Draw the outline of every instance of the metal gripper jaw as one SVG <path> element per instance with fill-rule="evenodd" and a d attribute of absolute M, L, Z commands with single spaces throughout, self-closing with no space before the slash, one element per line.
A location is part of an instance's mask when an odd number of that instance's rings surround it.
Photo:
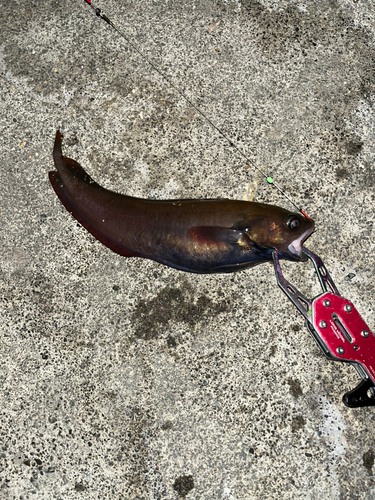
<path fill-rule="evenodd" d="M 321 259 L 304 247 L 303 251 L 313 264 L 323 291 L 316 299 L 309 300 L 284 278 L 276 250 L 273 254 L 273 258 L 278 284 L 305 318 L 307 327 L 328 359 L 338 361 L 350 363 L 355 367 L 362 379 L 357 387 L 343 396 L 343 401 L 346 406 L 351 407 L 375 406 L 375 337 L 352 303 L 346 299 L 340 296 L 336 287 Z"/>

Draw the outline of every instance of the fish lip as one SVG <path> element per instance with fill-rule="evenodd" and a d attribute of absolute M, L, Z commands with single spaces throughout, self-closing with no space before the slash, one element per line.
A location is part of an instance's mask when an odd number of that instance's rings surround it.
<path fill-rule="evenodd" d="M 313 226 L 312 228 L 308 228 L 303 234 L 293 241 L 288 245 L 288 249 L 289 253 L 295 257 L 297 257 L 299 261 L 307 261 L 308 259 L 307 255 L 303 252 L 302 246 L 309 236 L 313 233 L 315 228 Z"/>

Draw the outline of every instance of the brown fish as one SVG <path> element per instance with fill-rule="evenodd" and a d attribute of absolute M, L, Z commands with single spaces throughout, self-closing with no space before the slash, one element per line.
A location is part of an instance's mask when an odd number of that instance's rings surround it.
<path fill-rule="evenodd" d="M 190 272 L 203 273 L 232 272 L 270 260 L 275 249 L 281 258 L 297 261 L 308 260 L 300 247 L 314 230 L 314 222 L 297 213 L 275 206 L 251 202 L 222 199 L 194 200 L 171 200 L 165 201 L 141 199 L 115 193 L 102 187 L 94 181 L 76 161 L 62 155 L 61 134 L 57 130 L 53 154 L 56 171 L 49 173 L 50 182 L 64 206 L 87 230 L 106 246 L 123 256 L 148 258 L 171 267 Z"/>

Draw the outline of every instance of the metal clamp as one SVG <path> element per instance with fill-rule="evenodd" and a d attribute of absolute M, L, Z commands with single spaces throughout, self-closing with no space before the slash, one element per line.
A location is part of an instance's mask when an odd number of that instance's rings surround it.
<path fill-rule="evenodd" d="M 343 396 L 343 401 L 346 406 L 352 407 L 375 406 L 375 337 L 352 303 L 340 295 L 328 271 L 319 257 L 304 247 L 303 252 L 312 262 L 322 288 L 323 293 L 311 300 L 305 297 L 296 287 L 286 280 L 282 273 L 277 251 L 272 252 L 277 282 L 280 287 L 305 318 L 307 327 L 328 359 L 350 363 L 355 367 L 362 379 L 357 387 Z"/>

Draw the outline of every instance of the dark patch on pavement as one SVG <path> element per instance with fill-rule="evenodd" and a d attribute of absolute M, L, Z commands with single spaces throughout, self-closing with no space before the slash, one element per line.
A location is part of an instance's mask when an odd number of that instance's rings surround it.
<path fill-rule="evenodd" d="M 185 497 L 194 487 L 194 483 L 193 476 L 189 475 L 185 476 L 181 476 L 177 478 L 173 486 L 173 487 L 177 492 L 180 496 Z"/>
<path fill-rule="evenodd" d="M 301 386 L 300 381 L 295 379 L 289 378 L 287 381 L 289 385 L 290 389 L 290 393 L 291 393 L 293 397 L 297 398 L 303 395 L 303 392 Z"/>
<path fill-rule="evenodd" d="M 194 289 L 190 285 L 185 283 L 180 287 L 167 287 L 161 290 L 157 296 L 147 301 L 140 299 L 138 302 L 132 315 L 132 322 L 135 326 L 135 337 L 147 340 L 159 337 L 168 327 L 169 323 L 183 323 L 192 328 L 199 322 L 206 322 L 211 318 L 226 312 L 230 309 L 230 300 L 227 299 L 216 302 L 213 301 L 199 291 Z M 173 337 L 169 336 L 167 341 L 169 347 L 174 347 L 176 341 Z"/>
<path fill-rule="evenodd" d="M 306 422 L 303 416 L 302 415 L 298 415 L 298 416 L 292 418 L 292 425 L 291 423 L 292 432 L 296 432 L 300 430 L 305 426 Z"/>
<path fill-rule="evenodd" d="M 373 451 L 371 450 L 369 450 L 363 453 L 363 463 L 367 470 L 369 475 L 372 475 L 372 468 L 374 464 L 374 460 L 375 456 Z"/>

